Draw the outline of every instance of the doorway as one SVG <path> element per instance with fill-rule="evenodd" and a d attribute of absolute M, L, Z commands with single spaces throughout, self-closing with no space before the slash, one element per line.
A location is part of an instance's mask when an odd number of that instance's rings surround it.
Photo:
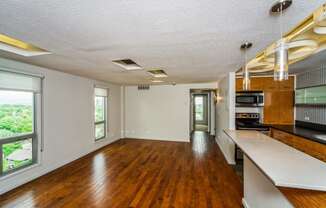
<path fill-rule="evenodd" d="M 215 135 L 215 105 L 216 89 L 213 89 L 207 88 L 205 89 L 190 89 L 190 117 L 189 115 L 190 129 L 190 137 L 196 131 L 206 132 L 211 136 Z"/>
<path fill-rule="evenodd" d="M 195 94 L 194 97 L 194 130 L 197 131 L 203 131 L 208 132 L 209 128 L 208 123 L 209 114 L 208 116 L 208 94 Z"/>

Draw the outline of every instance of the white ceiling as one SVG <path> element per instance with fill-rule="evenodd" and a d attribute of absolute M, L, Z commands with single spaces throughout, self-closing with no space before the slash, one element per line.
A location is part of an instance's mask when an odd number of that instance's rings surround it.
<path fill-rule="evenodd" d="M 14 59 L 57 70 L 101 80 L 124 84 L 137 84 L 149 82 L 150 76 L 145 71 L 131 72 L 125 72 L 110 61 L 122 58 L 131 58 L 146 69 L 155 68 L 163 68 L 170 76 L 165 81 L 181 83 L 215 81 L 227 72 L 237 70 L 241 66 L 243 59 L 239 46 L 246 40 L 253 42 L 254 46 L 249 53 L 250 58 L 279 38 L 279 31 L 278 18 L 270 15 L 269 8 L 276 0 L 166 0 L 162 1 L 144 0 L 45 0 L 31 0 L 26 1 L 12 0 L 8 1 L 0 1 L 0 32 L 36 45 L 52 52 L 54 54 L 27 58 L 0 51 L 0 56 Z M 306 17 L 315 9 L 325 2 L 324 0 L 294 0 L 293 4 L 285 14 L 284 20 L 286 20 L 285 29 L 289 30 Z"/>

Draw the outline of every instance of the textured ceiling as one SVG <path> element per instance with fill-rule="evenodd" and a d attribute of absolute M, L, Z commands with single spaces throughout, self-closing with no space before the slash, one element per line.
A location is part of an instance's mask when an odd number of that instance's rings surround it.
<path fill-rule="evenodd" d="M 230 0 L 226 1 L 214 0 L 166 0 L 162 1 L 144 0 L 90 0 L 31 0 L 25 1 L 11 0 L 9 1 L 0 1 L 0 32 L 36 45 L 52 52 L 54 54 L 27 58 L 14 55 L 4 52 L 0 52 L 0 56 L 14 59 L 57 70 L 101 80 L 124 84 L 136 84 L 149 82 L 151 77 L 145 71 L 131 72 L 125 72 L 110 61 L 122 58 L 131 58 L 146 69 L 155 68 L 163 68 L 170 76 L 165 81 L 181 83 L 215 81 L 227 72 L 237 70 L 244 60 L 238 46 L 247 39 L 255 44 L 249 53 L 249 57 L 254 57 L 254 55 L 279 38 L 279 31 L 278 18 L 270 15 L 269 8 L 276 0 Z M 322 4 L 325 0 L 294 0 L 293 4 L 285 14 L 285 29 L 289 30 Z"/>

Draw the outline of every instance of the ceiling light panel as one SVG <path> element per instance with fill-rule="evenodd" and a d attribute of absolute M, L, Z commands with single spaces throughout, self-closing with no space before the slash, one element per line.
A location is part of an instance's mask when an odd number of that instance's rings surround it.
<path fill-rule="evenodd" d="M 148 71 L 153 77 L 157 78 L 161 78 L 168 77 L 168 76 L 164 70 L 163 70 L 157 69 L 159 70 L 150 70 Z"/>
<path fill-rule="evenodd" d="M 120 60 L 114 60 L 112 61 L 114 64 L 119 66 L 128 71 L 140 70 L 144 69 L 134 61 L 130 59 L 122 59 Z"/>

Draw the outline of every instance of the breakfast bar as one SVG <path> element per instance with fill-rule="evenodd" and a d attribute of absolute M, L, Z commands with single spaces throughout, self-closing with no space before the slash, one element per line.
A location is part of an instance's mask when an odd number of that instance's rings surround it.
<path fill-rule="evenodd" d="M 232 140 L 244 153 L 244 190 L 243 205 L 248 208 L 263 207 L 295 207 L 282 191 L 283 188 L 288 189 L 304 190 L 317 192 L 326 201 L 326 163 L 293 148 L 283 143 L 256 131 L 240 130 L 225 130 L 225 132 Z M 324 202 L 318 202 L 319 205 Z"/>

